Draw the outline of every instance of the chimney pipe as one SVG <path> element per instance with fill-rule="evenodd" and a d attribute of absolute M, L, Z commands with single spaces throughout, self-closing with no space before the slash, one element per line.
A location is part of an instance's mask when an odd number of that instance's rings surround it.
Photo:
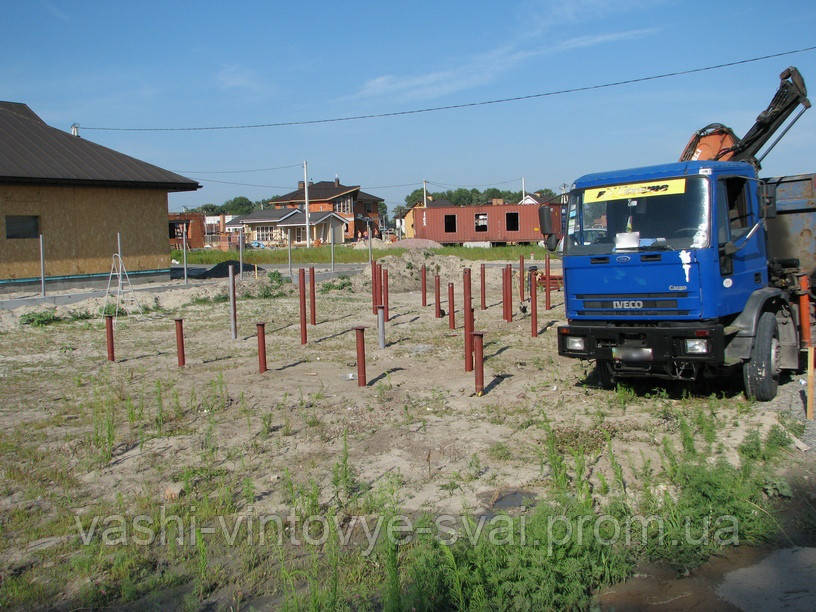
<path fill-rule="evenodd" d="M 298 189 L 304 189 L 305 187 L 305 182 L 303 181 L 298 181 Z"/>

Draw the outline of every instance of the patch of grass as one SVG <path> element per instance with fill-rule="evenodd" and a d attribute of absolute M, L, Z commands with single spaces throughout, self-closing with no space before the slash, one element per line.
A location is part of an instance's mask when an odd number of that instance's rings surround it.
<path fill-rule="evenodd" d="M 512 455 L 509 449 L 506 444 L 501 442 L 497 442 L 488 449 L 488 453 L 491 458 L 502 461 L 506 461 L 510 459 Z"/>
<path fill-rule="evenodd" d="M 328 293 L 331 291 L 352 291 L 352 283 L 350 278 L 345 275 L 339 275 L 336 279 L 323 282 L 319 288 L 319 292 L 323 294 Z"/>
<path fill-rule="evenodd" d="M 43 327 L 63 320 L 63 318 L 57 315 L 55 310 L 49 310 L 38 311 L 26 313 L 20 316 L 19 319 L 20 324 L 25 325 L 29 325 L 35 327 Z"/>

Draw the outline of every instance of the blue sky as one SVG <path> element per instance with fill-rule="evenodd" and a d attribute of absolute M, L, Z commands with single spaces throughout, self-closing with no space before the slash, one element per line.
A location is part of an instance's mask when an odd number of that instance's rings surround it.
<path fill-rule="evenodd" d="M 255 200 L 294 189 L 303 172 L 299 169 L 224 174 L 220 172 L 288 166 L 308 159 L 311 181 L 339 179 L 385 198 L 391 209 L 426 178 L 432 190 L 472 185 L 520 189 L 523 175 L 528 188 L 557 187 L 589 172 L 676 160 L 692 132 L 710 122 L 723 122 L 742 135 L 769 101 L 783 67 L 797 65 L 816 96 L 816 50 L 707 72 L 605 89 L 465 109 L 329 124 L 221 131 L 145 132 L 95 131 L 89 127 L 189 127 L 299 121 L 458 104 L 572 88 L 719 64 L 816 45 L 816 2 L 716 2 L 628 0 L 529 0 L 488 3 L 451 1 L 421 2 L 240 2 L 228 8 L 222 2 L 69 2 L 33 0 L 4 7 L 4 60 L 0 66 L 0 99 L 25 102 L 49 124 L 67 131 L 76 121 L 84 138 L 197 179 L 205 186 L 196 193 L 170 194 L 171 210 L 242 196 Z M 766 176 L 816 171 L 816 109 L 808 112 L 763 163 Z M 205 179 L 260 185 L 232 185 Z"/>

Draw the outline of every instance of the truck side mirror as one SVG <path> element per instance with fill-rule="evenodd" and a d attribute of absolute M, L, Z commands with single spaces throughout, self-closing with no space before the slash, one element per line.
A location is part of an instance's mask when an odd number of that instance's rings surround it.
<path fill-rule="evenodd" d="M 539 219 L 539 225 L 541 233 L 545 235 L 553 233 L 552 224 L 552 215 L 550 207 L 547 205 L 540 206 L 538 211 Z"/>
<path fill-rule="evenodd" d="M 776 186 L 765 183 L 760 183 L 759 188 L 759 193 L 760 217 L 764 219 L 769 219 L 777 217 L 776 200 Z"/>

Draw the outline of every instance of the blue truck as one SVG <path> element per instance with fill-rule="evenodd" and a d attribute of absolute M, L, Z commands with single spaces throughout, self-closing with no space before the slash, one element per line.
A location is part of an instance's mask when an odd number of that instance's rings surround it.
<path fill-rule="evenodd" d="M 598 381 L 608 387 L 620 378 L 642 377 L 698 381 L 705 377 L 742 375 L 746 397 L 764 402 L 775 397 L 781 371 L 800 369 L 811 317 L 810 299 L 802 300 L 802 276 L 816 276 L 816 174 L 759 179 L 760 160 L 756 154 L 798 106 L 802 109 L 785 130 L 810 106 L 803 81 L 794 67 L 782 72 L 780 87 L 772 102 L 742 140 L 721 124 L 713 124 L 695 133 L 679 162 L 586 175 L 576 180 L 569 194 L 563 268 L 567 324 L 558 328 L 558 354 L 595 362 Z"/>

